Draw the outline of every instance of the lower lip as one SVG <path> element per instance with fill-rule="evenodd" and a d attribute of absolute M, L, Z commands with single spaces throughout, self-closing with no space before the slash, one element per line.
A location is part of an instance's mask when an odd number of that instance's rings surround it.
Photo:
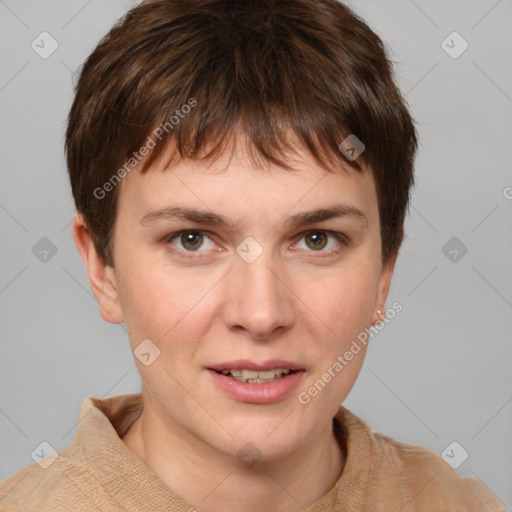
<path fill-rule="evenodd" d="M 257 404 L 268 404 L 278 402 L 284 398 L 297 388 L 304 374 L 304 370 L 297 371 L 285 377 L 270 383 L 255 383 L 251 384 L 238 381 L 230 377 L 220 374 L 213 370 L 207 369 L 217 385 L 224 391 L 233 398 L 241 402 Z"/>

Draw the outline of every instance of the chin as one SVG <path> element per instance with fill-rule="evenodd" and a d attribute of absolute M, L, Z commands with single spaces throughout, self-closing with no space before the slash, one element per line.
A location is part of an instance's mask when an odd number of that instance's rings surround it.
<path fill-rule="evenodd" d="M 223 427 L 233 436 L 228 439 L 223 435 L 224 444 L 218 447 L 222 451 L 227 451 L 231 454 L 236 453 L 245 447 L 249 451 L 253 450 L 264 460 L 272 460 L 282 458 L 294 452 L 305 440 L 311 432 L 303 421 L 297 423 L 298 416 L 292 419 L 296 414 L 290 413 L 291 409 L 283 409 L 266 414 L 263 410 L 259 412 L 258 416 L 250 417 L 243 415 L 222 422 Z"/>

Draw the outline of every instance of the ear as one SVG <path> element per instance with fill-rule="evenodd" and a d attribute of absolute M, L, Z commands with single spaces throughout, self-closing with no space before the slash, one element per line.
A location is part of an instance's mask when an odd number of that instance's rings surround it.
<path fill-rule="evenodd" d="M 76 214 L 72 226 L 74 240 L 87 271 L 91 288 L 100 306 L 100 313 L 103 319 L 110 323 L 119 324 L 124 322 L 122 311 L 120 305 L 114 269 L 113 267 L 106 265 L 97 252 L 94 243 L 92 235 L 84 219 L 82 214 Z"/>
<path fill-rule="evenodd" d="M 383 321 L 385 317 L 385 304 L 389 291 L 392 277 L 397 257 L 396 255 L 387 260 L 383 265 L 379 279 L 378 287 L 371 324 L 374 325 Z"/>

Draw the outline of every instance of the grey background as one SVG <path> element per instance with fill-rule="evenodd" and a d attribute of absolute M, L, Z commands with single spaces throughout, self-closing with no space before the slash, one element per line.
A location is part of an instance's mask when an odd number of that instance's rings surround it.
<path fill-rule="evenodd" d="M 398 260 L 387 307 L 399 300 L 404 309 L 373 339 L 360 378 L 344 404 L 370 424 L 373 429 L 407 443 L 421 445 L 439 454 L 454 440 L 468 450 L 469 458 L 457 469 L 461 475 L 479 478 L 512 510 L 512 345 L 512 223 L 512 96 L 512 2 L 508 0 L 384 0 L 354 0 L 350 3 L 390 46 L 399 83 L 418 122 L 421 145 L 416 164 L 417 182 L 406 227 L 407 236 Z M 64 162 L 63 141 L 67 114 L 73 97 L 72 75 L 117 18 L 137 2 L 125 0 L 30 0 L 0 0 L 0 33 L 1 177 L 0 219 L 1 225 L 0 306 L 2 326 L 0 353 L 0 481 L 33 462 L 30 453 L 44 440 L 60 451 L 74 439 L 82 399 L 87 396 L 103 397 L 140 391 L 140 382 L 124 328 L 103 322 L 71 234 L 70 223 L 74 210 Z M 42 31 L 48 31 L 60 46 L 48 59 L 42 59 L 30 46 Z M 444 51 L 440 43 L 455 30 L 469 43 L 469 48 L 455 60 Z M 51 240 L 58 252 L 41 262 L 32 249 L 44 236 Z M 461 48 L 459 40 L 447 40 L 453 52 Z M 442 248 L 454 236 L 456 245 Z M 462 243 L 469 250 L 462 257 Z"/>

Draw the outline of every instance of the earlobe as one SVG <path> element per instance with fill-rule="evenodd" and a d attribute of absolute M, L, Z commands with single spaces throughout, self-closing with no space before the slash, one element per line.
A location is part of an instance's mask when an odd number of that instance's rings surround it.
<path fill-rule="evenodd" d="M 395 263 L 396 263 L 396 255 L 383 264 L 379 280 L 377 294 L 374 306 L 374 312 L 372 318 L 372 325 L 382 322 L 386 316 L 385 304 L 389 291 Z"/>
<path fill-rule="evenodd" d="M 376 310 L 374 313 L 371 324 L 372 325 L 383 322 L 386 316 L 385 309 L 385 307 L 382 303 Z"/>
<path fill-rule="evenodd" d="M 103 319 L 110 323 L 119 324 L 124 322 L 124 320 L 120 304 L 115 274 L 113 267 L 108 266 L 100 257 L 95 247 L 92 235 L 88 227 L 82 214 L 76 214 L 72 226 L 75 243 L 86 268 L 91 288 L 100 306 L 100 313 Z"/>

